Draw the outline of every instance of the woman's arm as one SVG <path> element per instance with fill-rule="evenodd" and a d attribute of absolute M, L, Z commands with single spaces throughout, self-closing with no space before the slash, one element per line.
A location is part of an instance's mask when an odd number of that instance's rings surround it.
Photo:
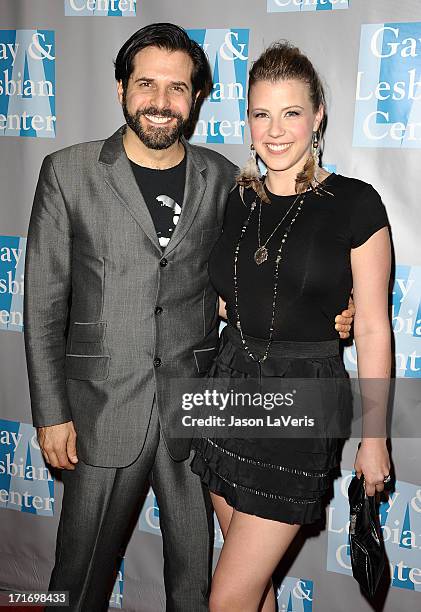
<path fill-rule="evenodd" d="M 391 265 L 391 250 L 388 228 L 382 228 L 376 232 L 361 246 L 351 250 L 351 263 L 354 289 L 353 296 L 356 310 L 354 324 L 354 335 L 357 352 L 358 373 L 363 401 L 363 429 L 361 446 L 357 454 L 354 467 L 357 475 L 364 473 L 367 495 L 374 495 L 375 491 L 384 490 L 383 479 L 385 475 L 389 474 L 390 462 L 386 444 L 386 415 L 391 365 L 391 336 L 388 312 L 388 289 Z"/>

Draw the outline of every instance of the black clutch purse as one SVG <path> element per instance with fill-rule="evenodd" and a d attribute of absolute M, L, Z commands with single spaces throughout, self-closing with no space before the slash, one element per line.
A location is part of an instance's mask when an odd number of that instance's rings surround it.
<path fill-rule="evenodd" d="M 359 480 L 356 475 L 351 480 L 348 490 L 348 495 L 350 507 L 350 519 L 349 538 L 351 562 L 353 575 L 363 589 L 370 597 L 374 596 L 386 563 L 386 556 L 382 534 L 379 522 L 375 496 L 366 496 L 364 482 L 364 475 Z"/>

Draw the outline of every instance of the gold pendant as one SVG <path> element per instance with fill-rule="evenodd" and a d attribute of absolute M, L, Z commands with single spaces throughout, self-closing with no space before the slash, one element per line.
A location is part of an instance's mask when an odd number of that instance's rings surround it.
<path fill-rule="evenodd" d="M 268 252 L 265 246 L 261 246 L 263 247 L 258 248 L 254 254 L 254 259 L 257 265 L 260 265 L 265 262 L 268 258 Z"/>

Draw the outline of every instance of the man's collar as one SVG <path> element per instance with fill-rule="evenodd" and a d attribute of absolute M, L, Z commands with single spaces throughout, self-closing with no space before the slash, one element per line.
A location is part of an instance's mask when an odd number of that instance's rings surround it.
<path fill-rule="evenodd" d="M 126 130 L 126 125 L 123 125 L 113 134 L 109 138 L 105 140 L 100 152 L 99 158 L 99 162 L 108 165 L 113 165 L 118 158 L 123 155 L 126 155 L 123 144 L 123 137 Z M 206 165 L 198 147 L 194 147 L 188 142 L 184 136 L 181 136 L 180 140 L 184 147 L 186 152 L 186 159 L 190 158 L 198 171 L 201 172 L 206 169 Z"/>

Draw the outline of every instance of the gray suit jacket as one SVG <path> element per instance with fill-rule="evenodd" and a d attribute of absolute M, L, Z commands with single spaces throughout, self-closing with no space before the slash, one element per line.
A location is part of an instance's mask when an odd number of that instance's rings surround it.
<path fill-rule="evenodd" d="M 75 145 L 47 156 L 42 165 L 29 226 L 25 270 L 25 298 L 24 302 L 25 342 L 34 426 L 47 426 L 73 420 L 76 428 L 78 453 L 82 460 L 93 465 L 120 467 L 130 464 L 141 452 L 155 395 L 162 430 L 168 450 L 174 459 L 185 459 L 189 456 L 190 440 L 170 438 L 171 421 L 180 407 L 174 400 L 166 383 L 170 378 L 197 376 L 209 366 L 217 341 L 217 296 L 209 281 L 207 266 L 208 256 L 220 233 L 227 196 L 234 184 L 235 166 L 215 151 L 184 143 L 187 157 L 186 186 L 181 216 L 163 256 L 149 211 L 140 193 L 122 144 L 123 127 L 107 140 Z"/>

